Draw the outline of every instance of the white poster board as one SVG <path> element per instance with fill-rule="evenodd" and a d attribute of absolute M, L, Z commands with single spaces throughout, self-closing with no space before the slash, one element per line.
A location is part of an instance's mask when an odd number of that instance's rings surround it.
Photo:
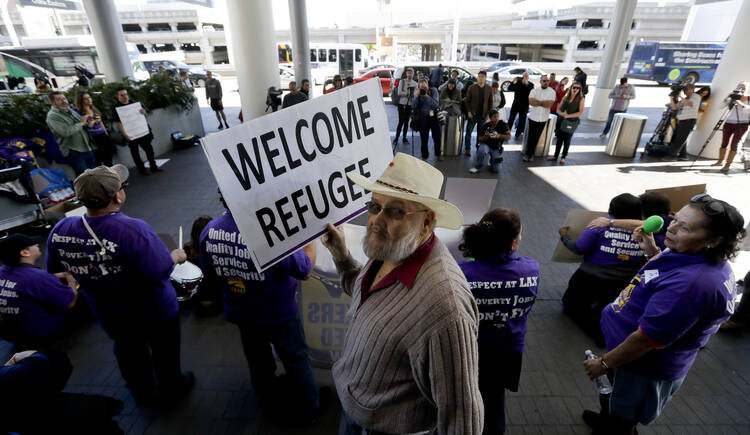
<path fill-rule="evenodd" d="M 574 241 L 578 238 L 586 228 L 590 222 L 596 218 L 609 216 L 606 212 L 602 212 L 577 209 L 570 209 L 563 226 L 569 226 L 569 235 Z M 558 239 L 555 249 L 552 256 L 551 261 L 556 262 L 575 263 L 579 263 L 583 261 L 583 255 L 579 255 L 572 252 Z"/>
<path fill-rule="evenodd" d="M 208 136 L 201 141 L 214 175 L 242 235 L 256 269 L 262 271 L 313 241 L 325 232 L 326 223 L 340 224 L 350 220 L 363 212 L 369 196 L 363 189 L 351 182 L 345 174 L 354 171 L 374 180 L 382 173 L 393 158 L 382 90 L 376 79 L 345 88 L 274 113 L 251 120 L 230 129 Z"/>
<path fill-rule="evenodd" d="M 146 136 L 149 132 L 148 124 L 145 115 L 141 114 L 142 106 L 138 101 L 127 105 L 115 107 L 120 119 L 122 126 L 125 131 L 120 133 L 126 133 L 131 139 L 137 139 Z"/>

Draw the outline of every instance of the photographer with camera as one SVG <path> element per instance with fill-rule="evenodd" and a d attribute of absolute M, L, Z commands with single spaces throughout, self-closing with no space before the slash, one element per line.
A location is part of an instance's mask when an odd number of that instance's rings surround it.
<path fill-rule="evenodd" d="M 414 71 L 412 68 L 407 68 L 406 73 L 406 77 L 400 80 L 397 88 L 396 95 L 398 107 L 398 123 L 396 131 L 396 135 L 393 141 L 394 146 L 398 143 L 398 139 L 403 127 L 403 137 L 402 144 L 408 144 L 407 134 L 411 112 L 411 107 L 412 97 L 417 87 L 417 82 L 413 79 Z"/>
<path fill-rule="evenodd" d="M 728 113 L 724 121 L 722 139 L 718 160 L 710 166 L 721 166 L 726 156 L 726 164 L 721 168 L 720 172 L 728 172 L 732 162 L 736 154 L 739 142 L 747 130 L 750 123 L 750 106 L 748 103 L 748 96 L 745 95 L 747 87 L 745 83 L 739 83 L 736 89 L 729 94 L 722 102 L 728 105 Z M 727 145 L 730 145 L 730 150 L 727 157 Z"/>
<path fill-rule="evenodd" d="M 437 116 L 437 112 L 439 108 L 438 93 L 437 89 L 433 87 L 429 87 L 427 79 L 424 78 L 418 82 L 418 88 L 415 92 L 411 104 L 414 115 L 414 120 L 412 124 L 416 123 L 420 134 L 422 159 L 426 160 L 429 156 L 428 142 L 430 132 L 432 133 L 435 155 L 441 162 L 444 159 L 441 155 L 441 142 L 440 127 Z"/>
<path fill-rule="evenodd" d="M 489 120 L 484 123 L 480 128 L 480 136 L 478 137 L 479 147 L 476 154 L 476 161 L 474 166 L 468 170 L 473 174 L 477 174 L 484 164 L 485 156 L 489 154 L 489 159 L 488 166 L 491 173 L 499 173 L 499 164 L 502 163 L 503 141 L 510 140 L 510 131 L 507 125 L 500 115 L 499 111 L 492 108 L 489 112 Z"/>
<path fill-rule="evenodd" d="M 516 128 L 515 137 L 517 139 L 521 136 L 524 130 L 529 109 L 529 95 L 534 87 L 534 84 L 529 81 L 529 74 L 525 71 L 522 77 L 515 77 L 512 82 L 508 87 L 509 91 L 514 92 L 514 96 L 508 120 L 508 126 L 512 129 L 516 116 L 520 117 Z"/>
<path fill-rule="evenodd" d="M 675 128 L 670 145 L 671 149 L 671 155 L 682 159 L 686 158 L 686 141 L 696 122 L 701 101 L 700 96 L 694 92 L 694 85 L 689 83 L 683 85 L 679 82 L 671 86 L 670 101 L 670 107 L 673 111 L 677 111 L 677 125 Z M 682 91 L 686 97 L 682 98 L 678 97 Z"/>

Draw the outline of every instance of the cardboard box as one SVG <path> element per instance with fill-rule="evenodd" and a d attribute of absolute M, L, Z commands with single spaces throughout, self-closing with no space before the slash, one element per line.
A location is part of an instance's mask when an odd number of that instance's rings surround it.
<path fill-rule="evenodd" d="M 690 199 L 696 195 L 706 193 L 706 184 L 698 184 L 696 185 L 689 185 L 665 188 L 647 189 L 646 192 L 660 192 L 665 194 L 670 200 L 671 213 L 675 213 L 678 211 L 684 206 L 689 203 Z"/>
<path fill-rule="evenodd" d="M 570 210 L 563 226 L 570 226 L 569 235 L 574 241 L 578 238 L 592 220 L 598 217 L 605 217 L 609 216 L 606 212 L 602 212 L 578 209 L 572 209 Z M 579 263 L 583 261 L 583 256 L 575 254 L 571 251 L 558 239 L 557 244 L 553 253 L 551 260 L 555 262 L 574 263 Z"/>
<path fill-rule="evenodd" d="M 63 214 L 67 217 L 72 216 L 82 216 L 86 210 L 82 203 L 67 201 L 54 205 L 44 210 Z"/>

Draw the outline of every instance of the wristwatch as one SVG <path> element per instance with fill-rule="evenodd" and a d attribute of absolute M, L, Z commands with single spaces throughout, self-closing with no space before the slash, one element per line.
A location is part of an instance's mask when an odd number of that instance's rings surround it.
<path fill-rule="evenodd" d="M 614 229 L 614 220 L 612 219 L 609 220 L 609 226 L 608 224 L 609 229 Z"/>

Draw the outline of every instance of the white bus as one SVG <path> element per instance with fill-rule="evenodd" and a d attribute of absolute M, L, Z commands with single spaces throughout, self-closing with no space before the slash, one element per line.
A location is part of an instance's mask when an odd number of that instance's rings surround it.
<path fill-rule="evenodd" d="M 349 76 L 353 78 L 358 76 L 361 70 L 368 66 L 368 48 L 362 44 L 336 43 L 310 43 L 310 52 L 311 80 L 315 85 L 323 84 L 326 80 L 338 74 L 344 78 Z M 277 47 L 279 51 L 279 63 L 293 63 L 290 43 L 278 43 Z"/>

